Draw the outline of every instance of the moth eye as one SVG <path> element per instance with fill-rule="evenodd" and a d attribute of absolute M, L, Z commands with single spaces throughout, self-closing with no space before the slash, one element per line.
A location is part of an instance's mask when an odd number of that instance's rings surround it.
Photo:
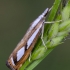
<path fill-rule="evenodd" d="M 11 65 L 11 64 L 8 60 L 9 65 Z"/>
<path fill-rule="evenodd" d="M 6 63 L 6 64 L 10 69 L 11 64 L 8 60 Z"/>

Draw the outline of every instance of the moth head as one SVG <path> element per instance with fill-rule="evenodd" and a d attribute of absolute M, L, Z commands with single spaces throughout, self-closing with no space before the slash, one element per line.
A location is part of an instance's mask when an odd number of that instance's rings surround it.
<path fill-rule="evenodd" d="M 12 70 L 17 70 L 15 69 L 14 68 L 14 67 L 9 59 L 8 61 L 7 59 L 6 63 L 7 67 L 11 69 Z"/>

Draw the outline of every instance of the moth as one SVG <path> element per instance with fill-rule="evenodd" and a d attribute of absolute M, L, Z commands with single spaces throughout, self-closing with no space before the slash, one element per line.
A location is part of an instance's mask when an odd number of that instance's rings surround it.
<path fill-rule="evenodd" d="M 36 45 L 37 40 L 39 37 L 43 26 L 45 21 L 45 19 L 49 11 L 49 8 L 46 8 L 46 9 L 37 19 L 33 21 L 29 28 L 24 36 L 18 44 L 14 50 L 9 57 L 6 63 L 7 66 L 12 70 L 19 70 L 19 69 L 22 65 L 27 59 L 29 56 L 31 52 L 34 47 L 35 43 Z"/>

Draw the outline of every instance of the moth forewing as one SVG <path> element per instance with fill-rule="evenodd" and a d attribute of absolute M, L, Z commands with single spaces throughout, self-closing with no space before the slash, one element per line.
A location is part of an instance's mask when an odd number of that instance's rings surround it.
<path fill-rule="evenodd" d="M 48 7 L 35 21 L 33 21 L 30 27 L 27 31 L 25 35 L 19 43 L 11 54 L 8 60 L 7 61 L 7 66 L 12 70 L 19 70 L 19 69 L 29 56 L 38 38 L 41 32 L 42 27 L 44 23 L 45 19 L 46 16 L 49 11 Z"/>

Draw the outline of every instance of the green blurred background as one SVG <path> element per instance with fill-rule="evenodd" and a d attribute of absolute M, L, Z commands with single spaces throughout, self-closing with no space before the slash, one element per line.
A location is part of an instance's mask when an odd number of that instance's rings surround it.
<path fill-rule="evenodd" d="M 17 44 L 21 39 L 27 30 L 31 22 L 39 16 L 47 7 L 51 7 L 54 1 L 55 0 L 15 0 L 17 1 L 13 0 L 14 1 L 10 0 L 0 0 L 0 70 L 11 70 L 7 68 L 5 64 L 6 64 L 6 60 L 7 60 L 10 54 L 13 50 Z M 33 70 L 69 70 L 70 68 L 70 42 L 69 44 L 70 40 L 68 38 L 65 42 L 64 40 L 64 43 L 55 48 L 37 67 Z"/>

